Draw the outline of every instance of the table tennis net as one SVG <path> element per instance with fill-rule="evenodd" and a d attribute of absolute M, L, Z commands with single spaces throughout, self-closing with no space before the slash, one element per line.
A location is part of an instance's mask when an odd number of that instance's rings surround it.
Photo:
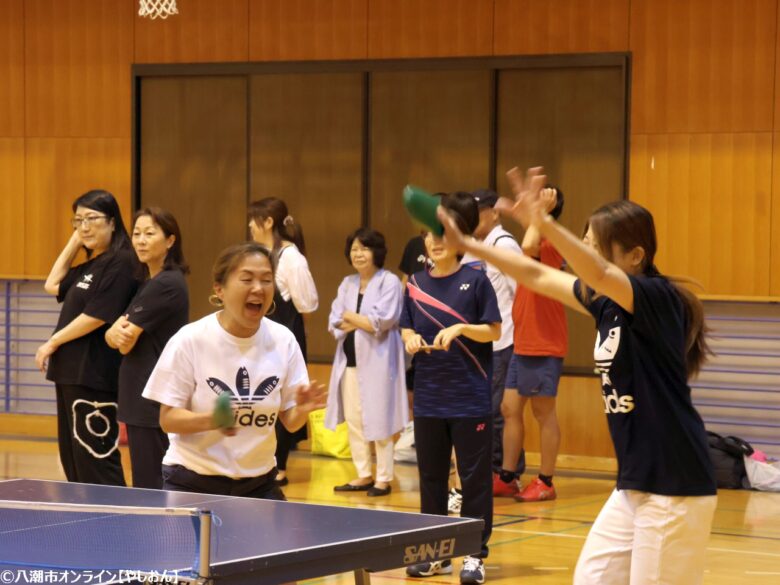
<path fill-rule="evenodd" d="M 133 571 L 150 572 L 173 571 L 197 575 L 200 556 L 202 510 L 186 508 L 152 508 L 28 502 L 0 500 L 0 565 L 34 569 Z"/>

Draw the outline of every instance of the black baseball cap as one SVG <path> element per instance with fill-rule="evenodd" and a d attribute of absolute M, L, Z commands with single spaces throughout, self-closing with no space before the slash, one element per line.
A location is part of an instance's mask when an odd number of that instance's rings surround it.
<path fill-rule="evenodd" d="M 470 193 L 477 203 L 477 204 L 480 209 L 487 208 L 493 208 L 498 201 L 498 195 L 495 191 L 488 189 L 480 189 Z"/>

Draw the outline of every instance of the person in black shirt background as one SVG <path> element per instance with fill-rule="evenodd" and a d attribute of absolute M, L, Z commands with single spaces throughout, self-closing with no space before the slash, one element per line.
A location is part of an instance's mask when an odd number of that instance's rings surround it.
<path fill-rule="evenodd" d="M 134 277 L 136 262 L 117 202 L 111 193 L 101 190 L 92 190 L 78 197 L 72 205 L 74 232 L 55 262 L 44 284 L 45 292 L 56 296 L 62 307 L 54 333 L 36 352 L 35 363 L 56 386 L 59 449 L 61 462 L 68 481 L 125 486 L 118 445 L 119 432 L 117 418 L 117 379 L 121 355 L 105 344 L 104 335 L 109 326 L 122 312 L 139 284 Z M 86 250 L 87 260 L 76 266 L 71 266 L 81 248 Z"/>
<path fill-rule="evenodd" d="M 431 261 L 428 259 L 424 241 L 424 236 L 421 234 L 411 238 L 407 243 L 402 254 L 402 258 L 399 264 L 399 269 L 402 274 L 402 286 L 405 287 L 408 277 L 416 272 L 430 268 Z"/>
<path fill-rule="evenodd" d="M 168 435 L 161 430 L 159 420 L 159 403 L 143 398 L 141 394 L 152 371 L 168 340 L 188 321 L 189 301 L 185 276 L 189 271 L 183 255 L 180 229 L 174 215 L 162 209 L 154 207 L 140 210 L 134 215 L 132 243 L 142 267 L 144 281 L 123 315 L 119 317 L 105 335 L 106 342 L 125 356 L 119 369 L 119 420 L 127 425 L 133 487 L 162 489 L 162 459 L 169 446 Z"/>
<path fill-rule="evenodd" d="M 539 169 L 531 169 L 525 180 L 516 168 L 507 173 L 516 201 L 501 200 L 499 208 L 525 226 L 534 226 L 563 256 L 577 277 L 501 249 L 486 246 L 459 233 L 454 222 L 441 208 L 439 212 L 449 242 L 494 264 L 527 287 L 594 317 L 598 329 L 594 357 L 601 376 L 603 405 L 618 461 L 617 485 L 590 530 L 575 571 L 574 585 L 652 584 L 681 585 L 701 584 L 704 570 L 705 553 L 717 499 L 716 486 L 703 422 L 693 405 L 687 379 L 697 374 L 709 352 L 705 338 L 703 307 L 694 294 L 658 271 L 654 263 L 657 243 L 652 215 L 645 208 L 626 200 L 603 205 L 590 216 L 583 241 L 549 217 L 539 194 L 546 180 Z"/>

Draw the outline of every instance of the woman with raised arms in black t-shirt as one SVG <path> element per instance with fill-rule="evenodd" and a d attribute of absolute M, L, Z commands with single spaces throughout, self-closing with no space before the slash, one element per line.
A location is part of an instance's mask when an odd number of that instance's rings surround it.
<path fill-rule="evenodd" d="M 527 287 L 595 318 L 597 329 L 595 360 L 601 375 L 603 404 L 618 460 L 617 485 L 595 521 L 582 550 L 574 575 L 574 585 L 664 584 L 695 585 L 702 582 L 705 554 L 716 503 L 716 487 L 703 422 L 693 405 L 687 379 L 697 373 L 708 355 L 702 305 L 689 291 L 659 273 L 654 264 L 656 237 L 652 215 L 644 208 L 625 199 L 602 206 L 591 215 L 582 241 L 547 214 L 540 192 L 546 181 L 539 168 L 530 170 L 525 180 L 516 168 L 507 173 L 516 200 L 502 199 L 496 207 L 525 226 L 534 226 L 561 253 L 576 276 L 545 266 L 515 253 L 487 246 L 461 234 L 442 208 L 438 214 L 445 226 L 447 242 L 491 262 Z"/>
<path fill-rule="evenodd" d="M 44 284 L 45 292 L 56 296 L 62 307 L 54 334 L 36 351 L 35 364 L 55 383 L 56 391 L 60 459 L 67 479 L 72 482 L 125 485 L 118 446 L 119 432 L 117 418 L 117 379 L 121 355 L 105 344 L 104 335 L 109 326 L 122 312 L 138 286 L 134 276 L 136 263 L 118 205 L 112 194 L 102 190 L 92 190 L 77 198 L 72 205 L 74 216 L 71 221 L 74 230 L 69 240 L 55 262 Z M 87 260 L 75 266 L 71 266 L 82 247 L 86 250 Z"/>
<path fill-rule="evenodd" d="M 123 315 L 119 317 L 105 335 L 106 342 L 125 356 L 119 369 L 119 420 L 127 425 L 133 487 L 161 489 L 163 484 L 162 471 L 162 459 L 169 445 L 168 436 L 161 430 L 159 420 L 159 403 L 146 399 L 141 395 L 163 349 L 170 338 L 188 322 L 189 300 L 185 276 L 189 271 L 183 255 L 181 233 L 175 217 L 169 212 L 155 206 L 137 211 L 133 220 L 132 243 L 143 270 L 144 281 Z"/>

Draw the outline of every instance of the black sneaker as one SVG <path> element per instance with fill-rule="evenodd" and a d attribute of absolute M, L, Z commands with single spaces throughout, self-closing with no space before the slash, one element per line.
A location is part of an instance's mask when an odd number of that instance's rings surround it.
<path fill-rule="evenodd" d="M 485 571 L 483 561 L 481 558 L 470 556 L 465 556 L 462 567 L 460 574 L 460 581 L 461 585 L 468 585 L 481 584 L 485 582 Z"/>
<path fill-rule="evenodd" d="M 414 577 L 427 577 L 442 574 L 452 574 L 452 565 L 451 560 L 447 560 L 427 562 L 411 565 L 406 568 L 407 575 Z"/>

